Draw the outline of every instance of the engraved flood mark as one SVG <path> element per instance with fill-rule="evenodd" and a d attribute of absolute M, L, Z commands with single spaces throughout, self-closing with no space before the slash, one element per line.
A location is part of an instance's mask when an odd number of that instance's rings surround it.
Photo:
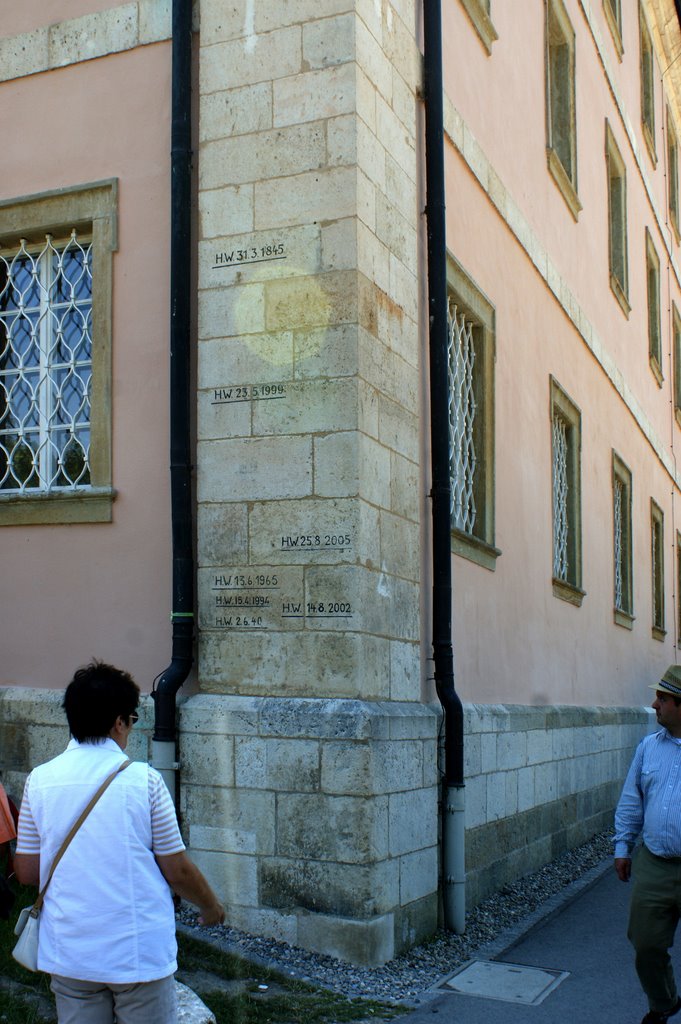
<path fill-rule="evenodd" d="M 325 601 L 318 602 L 282 602 L 282 619 L 348 619 L 353 617 L 351 602 Z"/>
<path fill-rule="evenodd" d="M 351 603 L 346 601 L 317 601 L 315 602 L 308 602 L 306 606 L 306 615 L 309 618 L 324 619 L 345 619 L 352 618 L 353 614 Z"/>
<path fill-rule="evenodd" d="M 351 536 L 347 533 L 328 533 L 326 534 L 290 534 L 281 536 L 280 550 L 289 551 L 302 550 L 308 553 L 311 549 L 325 551 L 345 551 L 351 547 Z"/>
<path fill-rule="evenodd" d="M 228 573 L 214 575 L 213 588 L 215 607 L 215 627 L 225 629 L 254 630 L 262 630 L 270 628 L 268 620 L 262 613 L 271 610 L 277 593 L 280 589 L 279 579 L 276 574 L 254 573 Z"/>
<path fill-rule="evenodd" d="M 232 631 L 261 631 L 304 628 L 308 623 L 311 628 L 319 628 L 322 620 L 334 620 L 349 623 L 355 611 L 350 601 L 340 597 L 328 597 L 322 590 L 321 599 L 305 600 L 303 576 L 297 568 L 293 577 L 287 569 L 282 572 L 223 571 L 213 572 L 206 581 L 210 589 L 212 609 L 208 614 L 207 628 Z"/>
<path fill-rule="evenodd" d="M 227 269 L 233 267 L 287 259 L 288 256 L 284 242 L 279 242 L 258 246 L 249 246 L 242 248 L 236 248 L 229 251 L 215 252 L 214 257 L 213 270 Z"/>
<path fill-rule="evenodd" d="M 255 401 L 281 400 L 287 397 L 287 384 L 280 382 L 275 383 L 253 384 L 219 387 L 213 389 L 213 396 L 211 400 L 211 405 L 223 405 Z"/>

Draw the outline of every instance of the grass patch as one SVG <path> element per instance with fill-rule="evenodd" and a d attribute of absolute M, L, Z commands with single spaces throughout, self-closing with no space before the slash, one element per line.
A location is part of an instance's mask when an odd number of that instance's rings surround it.
<path fill-rule="evenodd" d="M 257 966 L 184 934 L 178 934 L 180 977 L 186 976 L 207 1006 L 214 1012 L 218 1024 L 315 1024 L 344 1024 L 348 1022 L 389 1020 L 409 1010 L 375 1000 L 351 999 L 288 976 L 272 969 Z M 268 985 L 267 991 L 260 991 L 258 985 Z M 205 971 L 213 977 L 213 984 L 205 976 Z"/>
<path fill-rule="evenodd" d="M 40 1013 L 36 1007 L 24 996 L 0 990 L 0 1019 L 3 1024 L 49 1024 L 56 1024 L 56 1016 L 46 1017 Z"/>
<path fill-rule="evenodd" d="M 372 1005 L 360 1000 L 345 1000 L 339 995 L 312 993 L 307 995 L 297 994 L 283 995 L 260 1000 L 246 996 L 232 996 L 217 992 L 200 993 L 203 1001 L 213 1012 L 219 1024 L 296 1024 L 344 1024 L 348 1022 L 364 1022 L 370 1020 L 389 1020 L 399 1011 L 392 1007 L 386 1017 L 386 1008 L 375 1009 L 377 1004 Z"/>

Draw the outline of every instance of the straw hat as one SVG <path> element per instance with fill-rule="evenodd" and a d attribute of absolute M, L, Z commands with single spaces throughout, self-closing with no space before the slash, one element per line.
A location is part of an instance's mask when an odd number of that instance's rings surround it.
<path fill-rule="evenodd" d="M 673 664 L 669 667 L 659 682 L 650 686 L 651 689 L 671 694 L 681 698 L 681 666 Z"/>

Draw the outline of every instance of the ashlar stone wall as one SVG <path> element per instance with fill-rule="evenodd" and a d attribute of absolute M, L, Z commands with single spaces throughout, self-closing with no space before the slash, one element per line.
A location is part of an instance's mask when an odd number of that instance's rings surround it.
<path fill-rule="evenodd" d="M 413 0 L 290 0 L 286 5 L 214 0 L 200 4 L 197 491 L 198 509 L 199 686 L 210 713 L 191 701 L 183 714 L 183 743 L 193 743 L 193 721 L 220 721 L 216 750 L 186 761 L 185 795 L 191 845 L 208 872 L 230 896 L 230 921 L 367 962 L 381 960 L 436 926 L 437 859 L 436 714 L 420 705 L 420 551 L 417 114 L 420 61 L 415 41 L 416 8 Z"/>
<path fill-rule="evenodd" d="M 228 906 L 230 921 L 239 928 L 360 963 L 380 963 L 423 938 L 437 923 L 438 830 L 436 813 L 423 816 L 420 802 L 435 808 L 438 784 L 436 761 L 438 710 L 409 702 L 371 702 L 206 694 L 180 701 L 180 818 L 191 856 L 219 889 Z M 648 709 L 465 705 L 467 907 L 612 825 L 614 807 L 636 745 L 656 725 Z M 0 780 L 18 803 L 29 768 L 62 752 L 68 740 L 59 691 L 0 687 Z M 135 760 L 150 760 L 154 705 L 143 697 L 140 720 L 131 734 L 128 753 Z"/>
<path fill-rule="evenodd" d="M 414 6 L 328 0 L 269 5 L 215 1 L 201 5 L 199 198 L 198 511 L 201 688 L 205 691 L 408 700 L 419 699 L 419 478 L 417 282 L 416 119 L 417 54 L 413 37 Z"/>
<path fill-rule="evenodd" d="M 598 832 L 613 827 L 613 813 L 636 746 L 647 732 L 656 729 L 654 717 L 647 708 L 497 705 L 465 705 L 466 847 L 467 906 L 472 906 L 507 883 L 538 869 L 566 850 L 582 844 Z"/>
<path fill-rule="evenodd" d="M 366 702 L 357 700 L 200 695 L 183 704 L 181 715 L 182 782 L 181 809 L 192 857 L 226 898 L 231 923 L 251 933 L 267 935 L 359 963 L 384 962 L 432 932 L 437 924 L 438 859 L 437 854 L 437 710 L 413 703 Z"/>

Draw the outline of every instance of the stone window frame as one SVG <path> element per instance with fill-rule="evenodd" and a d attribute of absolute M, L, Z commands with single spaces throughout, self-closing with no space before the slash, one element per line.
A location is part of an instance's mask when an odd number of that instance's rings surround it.
<path fill-rule="evenodd" d="M 664 514 L 660 506 L 651 497 L 651 564 L 652 606 L 651 627 L 652 637 L 657 640 L 663 641 L 666 636 L 666 631 L 664 627 L 665 617 L 664 566 Z"/>
<path fill-rule="evenodd" d="M 582 587 L 582 539 L 581 490 L 581 412 L 554 377 L 550 375 L 550 422 L 552 430 L 551 441 L 551 461 L 553 474 L 553 425 L 557 416 L 563 419 L 567 427 L 568 459 L 567 463 L 568 485 L 568 502 L 567 506 L 568 526 L 568 549 L 569 567 L 567 579 L 561 579 L 552 574 L 553 595 L 580 608 L 586 593 Z M 556 511 L 553 502 L 553 487 L 552 490 L 552 564 L 555 557 L 555 535 Z"/>
<path fill-rule="evenodd" d="M 578 194 L 576 111 L 576 39 L 574 30 L 562 0 L 545 0 L 545 75 L 547 154 L 548 169 L 576 222 L 582 207 Z M 559 150 L 565 148 L 559 136 L 567 142 L 567 167 L 564 153 L 561 157 Z M 556 88 L 554 83 L 560 78 L 560 88 Z"/>
<path fill-rule="evenodd" d="M 501 552 L 495 545 L 495 381 L 496 335 L 495 308 L 453 256 L 448 253 L 447 266 L 447 279 L 448 295 L 473 323 L 477 354 L 476 361 L 478 365 L 474 387 L 478 421 L 476 432 L 476 449 L 478 457 L 475 491 L 478 514 L 475 533 L 467 533 L 452 525 L 451 532 L 451 551 L 493 572 Z"/>
<path fill-rule="evenodd" d="M 643 135 L 653 166 L 657 166 L 658 159 L 656 150 L 655 131 L 655 94 L 654 53 L 652 41 L 652 35 L 644 13 L 642 4 L 639 4 L 640 68 L 641 123 Z"/>
<path fill-rule="evenodd" d="M 670 108 L 667 107 L 666 117 L 667 131 L 667 165 L 668 187 L 668 204 L 670 221 L 677 246 L 681 241 L 681 236 L 679 206 L 679 156 L 678 137 Z"/>
<path fill-rule="evenodd" d="M 608 201 L 608 251 L 610 287 L 627 319 L 631 311 L 628 295 L 628 257 L 626 168 L 610 125 L 606 118 L 605 127 L 605 147 Z"/>
<path fill-rule="evenodd" d="M 622 527 L 620 540 L 621 562 L 620 570 L 622 597 L 621 605 L 617 607 L 615 588 L 613 593 L 614 601 L 614 623 L 631 630 L 634 622 L 633 605 L 633 556 L 632 533 L 632 474 L 628 467 L 613 448 L 612 455 L 613 517 L 613 530 L 615 526 L 615 493 L 618 482 L 622 488 L 621 509 L 621 523 Z M 613 557 L 616 557 L 613 531 Z M 615 580 L 617 569 L 615 564 L 613 576 Z"/>
<path fill-rule="evenodd" d="M 622 35 L 622 15 L 621 0 L 603 0 L 603 8 L 606 20 L 612 36 L 614 45 L 620 62 L 622 61 L 624 51 Z"/>
<path fill-rule="evenodd" d="M 491 0 L 461 0 L 462 5 L 478 35 L 488 55 L 491 55 L 493 43 L 498 39 L 498 34 L 491 19 Z"/>
<path fill-rule="evenodd" d="M 93 275 L 92 298 L 92 345 L 90 485 L 66 492 L 46 492 L 0 493 L 0 526 L 111 522 L 114 493 L 112 485 L 111 417 L 112 301 L 113 254 L 117 249 L 118 178 L 101 181 L 0 201 L 0 248 L 16 246 L 20 237 L 36 242 L 49 233 L 57 237 L 68 236 L 73 228 L 91 236 Z"/>
<path fill-rule="evenodd" d="M 649 364 L 658 386 L 662 387 L 664 378 L 662 368 L 662 343 L 660 293 L 660 260 L 649 231 L 646 227 L 645 233 L 646 285 L 648 320 Z"/>
<path fill-rule="evenodd" d="M 677 424 L 681 427 L 681 315 L 676 303 L 672 302 L 672 323 L 673 345 L 673 357 L 674 361 L 673 372 L 674 411 Z"/>

